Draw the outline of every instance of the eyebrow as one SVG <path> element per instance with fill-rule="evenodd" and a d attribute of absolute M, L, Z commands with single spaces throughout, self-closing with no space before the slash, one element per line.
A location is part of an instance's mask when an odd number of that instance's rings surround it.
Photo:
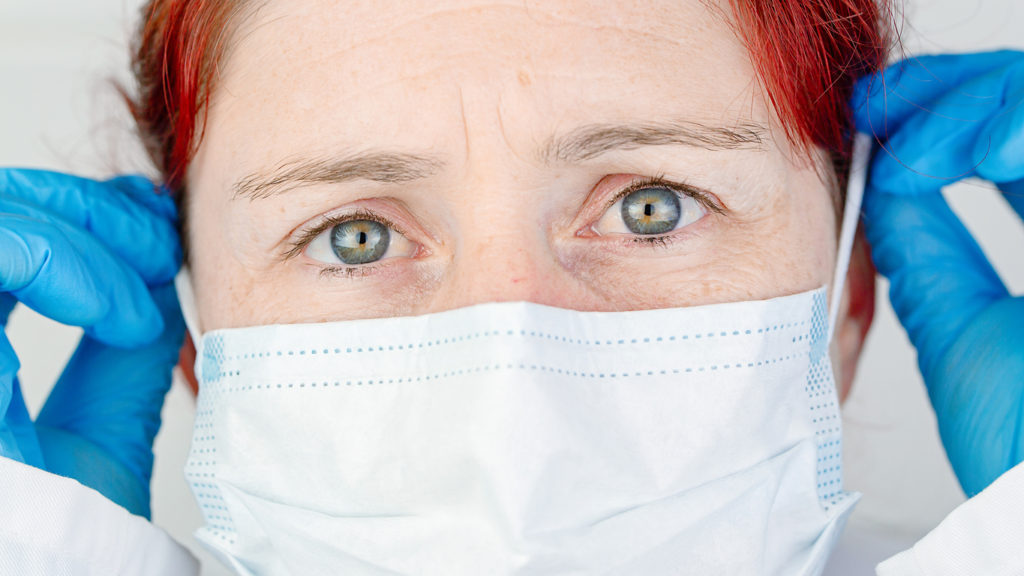
<path fill-rule="evenodd" d="M 537 149 L 536 158 L 542 165 L 584 163 L 614 150 L 632 150 L 644 147 L 678 145 L 714 150 L 764 150 L 768 129 L 757 123 L 740 123 L 733 127 L 716 127 L 688 121 L 655 121 L 629 124 L 591 124 L 582 126 L 560 135 L 552 135 Z M 233 187 L 233 198 L 265 199 L 304 185 L 347 182 L 361 180 L 393 184 L 425 179 L 437 174 L 447 165 L 441 158 L 419 154 L 400 152 L 366 151 L 330 159 L 293 160 L 284 162 L 268 173 L 253 173 L 237 181 Z"/>
<path fill-rule="evenodd" d="M 402 183 L 427 178 L 436 174 L 443 168 L 444 164 L 440 159 L 409 153 L 371 151 L 352 154 L 344 157 L 331 159 L 297 160 L 284 162 L 268 175 L 253 173 L 241 179 L 233 186 L 235 199 L 245 197 L 252 200 L 268 198 L 301 185 L 328 183 L 339 183 L 357 180 L 365 180 L 384 183 Z"/>
<path fill-rule="evenodd" d="M 613 150 L 630 150 L 648 146 L 680 145 L 702 148 L 710 150 L 765 149 L 764 143 L 768 130 L 764 125 L 753 123 L 741 123 L 732 128 L 711 126 L 689 121 L 663 121 L 632 124 L 590 124 L 575 129 L 563 135 L 550 137 L 538 151 L 538 160 L 547 165 L 558 163 L 568 164 L 588 161 Z"/>

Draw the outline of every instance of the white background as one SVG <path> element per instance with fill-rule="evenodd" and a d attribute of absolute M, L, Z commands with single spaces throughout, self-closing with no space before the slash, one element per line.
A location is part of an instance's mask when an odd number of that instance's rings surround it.
<path fill-rule="evenodd" d="M 127 83 L 127 44 L 137 19 L 140 0 L 4 0 L 0 5 L 0 165 L 47 168 L 98 177 L 125 171 L 149 171 L 133 136 L 130 122 L 113 84 L 117 80 Z M 851 538 L 875 551 L 855 553 L 856 560 L 869 566 L 873 559 L 921 536 L 964 499 L 943 454 L 913 353 L 886 300 L 887 285 L 879 285 L 878 311 L 851 397 L 844 406 L 846 487 L 865 493 L 852 520 Z M 1004 47 L 1024 48 L 1022 25 L 1024 6 L 1017 0 L 907 0 L 903 39 L 905 49 L 912 54 L 942 51 L 970 51 Z M 201 555 L 205 576 L 228 573 L 200 551 L 190 535 L 201 520 L 183 477 L 193 414 L 193 400 L 179 381 L 169 395 L 156 448 L 156 467 L 153 485 L 153 521 Z M 1024 290 L 1024 269 L 1018 256 L 1024 244 L 1024 229 L 989 186 L 974 181 L 946 191 L 1014 293 Z M 21 376 L 30 410 L 37 411 L 81 332 L 55 324 L 19 307 L 7 330 L 23 364 Z"/>

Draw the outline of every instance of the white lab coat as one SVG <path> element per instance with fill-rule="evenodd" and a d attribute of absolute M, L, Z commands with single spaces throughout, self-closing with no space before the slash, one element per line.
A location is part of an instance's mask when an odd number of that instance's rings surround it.
<path fill-rule="evenodd" d="M 41 576 L 198 576 L 199 564 L 188 551 L 156 526 L 112 503 L 97 492 L 78 483 L 8 459 L 0 458 L 0 575 Z M 986 490 L 957 508 L 935 529 L 911 548 L 877 565 L 876 576 L 1024 575 L 1024 463 L 1002 476 Z"/>
<path fill-rule="evenodd" d="M 0 576 L 193 576 L 199 573 L 198 561 L 184 548 L 163 531 L 141 517 L 133 515 L 95 491 L 73 480 L 55 475 L 6 458 L 0 458 Z"/>

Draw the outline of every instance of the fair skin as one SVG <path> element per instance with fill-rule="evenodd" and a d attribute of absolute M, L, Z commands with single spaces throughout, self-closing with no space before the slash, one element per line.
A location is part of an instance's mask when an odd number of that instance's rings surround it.
<path fill-rule="evenodd" d="M 382 10 L 379 3 L 353 0 L 272 0 L 237 24 L 211 98 L 204 138 L 187 176 L 190 261 L 202 330 L 280 323 L 317 322 L 430 313 L 492 301 L 526 301 L 579 310 L 651 309 L 769 298 L 814 289 L 830 282 L 836 254 L 836 217 L 822 154 L 811 157 L 788 141 L 757 80 L 747 52 L 726 21 L 727 6 L 711 11 L 707 1 L 604 2 L 598 10 L 576 1 L 405 0 L 400 9 Z M 687 216 L 672 230 L 645 242 L 623 224 L 615 195 L 633 182 L 656 177 L 690 187 L 674 192 Z M 337 257 L 325 217 L 381 218 L 394 225 L 385 259 L 351 267 Z M 381 168 L 339 164 L 365 155 L 409 154 L 416 173 L 385 183 Z M 578 155 L 557 145 L 586 133 L 611 148 Z M 316 161 L 316 174 L 295 167 Z M 686 190 L 697 190 L 706 200 L 694 201 Z M 608 128 L 626 126 L 613 139 Z M 320 227 L 324 235 L 304 246 Z"/>

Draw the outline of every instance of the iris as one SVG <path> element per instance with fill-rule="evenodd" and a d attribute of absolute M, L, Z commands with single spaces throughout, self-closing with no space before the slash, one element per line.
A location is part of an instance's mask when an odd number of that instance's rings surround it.
<path fill-rule="evenodd" d="M 681 205 L 678 195 L 672 190 L 661 187 L 651 187 L 639 190 L 624 197 L 622 201 L 621 214 L 623 221 L 630 232 L 642 235 L 654 235 L 667 233 L 675 229 L 681 219 Z"/>
<path fill-rule="evenodd" d="M 390 233 L 387 226 L 373 220 L 351 220 L 335 226 L 331 232 L 330 238 L 333 251 L 342 262 L 349 265 L 355 265 L 371 263 L 381 259 L 387 251 L 390 243 Z"/>

